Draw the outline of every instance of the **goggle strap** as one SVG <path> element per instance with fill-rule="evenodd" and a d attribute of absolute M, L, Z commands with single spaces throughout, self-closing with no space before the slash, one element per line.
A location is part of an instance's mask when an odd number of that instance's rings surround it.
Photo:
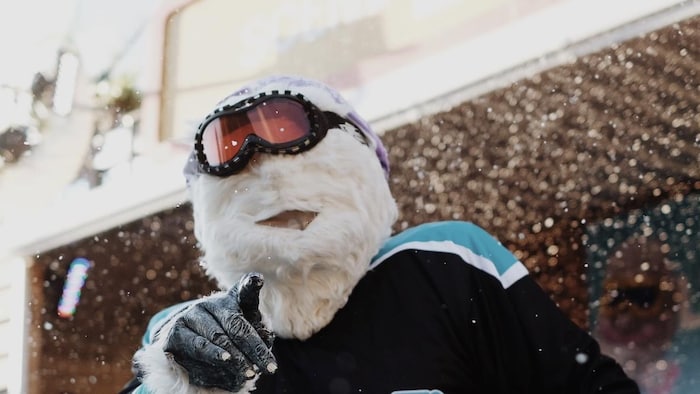
<path fill-rule="evenodd" d="M 339 126 L 343 124 L 349 124 L 355 129 L 355 133 L 359 135 L 361 139 L 360 142 L 370 147 L 370 144 L 366 135 L 360 131 L 359 127 L 349 120 L 345 118 L 334 112 L 328 111 L 324 111 L 323 114 L 326 119 L 327 123 L 327 129 L 334 128 Z"/>

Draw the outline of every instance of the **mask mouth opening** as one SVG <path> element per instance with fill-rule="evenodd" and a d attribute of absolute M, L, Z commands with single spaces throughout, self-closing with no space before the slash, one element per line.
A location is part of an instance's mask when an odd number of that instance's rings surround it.
<path fill-rule="evenodd" d="M 303 231 L 311 224 L 318 214 L 317 212 L 296 210 L 286 210 L 267 218 L 255 222 L 256 224 L 265 226 Z"/>

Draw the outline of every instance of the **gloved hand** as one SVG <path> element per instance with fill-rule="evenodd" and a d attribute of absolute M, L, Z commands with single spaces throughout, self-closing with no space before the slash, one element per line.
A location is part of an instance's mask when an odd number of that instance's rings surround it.
<path fill-rule="evenodd" d="M 165 339 L 164 351 L 187 372 L 190 384 L 206 388 L 218 388 L 233 392 L 241 390 L 247 381 L 255 377 L 260 371 L 271 374 L 276 370 L 277 364 L 271 349 L 274 335 L 263 326 L 259 309 L 259 293 L 264 281 L 261 274 L 251 273 L 245 275 L 239 280 L 238 284 L 228 291 L 213 295 L 191 306 L 175 317 Z"/>

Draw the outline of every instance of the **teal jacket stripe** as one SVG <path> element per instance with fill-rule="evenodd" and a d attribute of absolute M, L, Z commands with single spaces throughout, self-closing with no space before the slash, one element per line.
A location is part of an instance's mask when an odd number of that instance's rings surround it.
<path fill-rule="evenodd" d="M 490 274 L 500 280 L 506 288 L 519 279 L 528 274 L 527 270 L 508 249 L 492 236 L 480 227 L 470 222 L 454 221 L 445 221 L 420 225 L 398 234 L 389 239 L 373 259 L 370 268 L 375 267 L 390 256 L 398 252 L 411 249 L 429 251 L 451 253 L 459 255 L 469 264 Z"/>

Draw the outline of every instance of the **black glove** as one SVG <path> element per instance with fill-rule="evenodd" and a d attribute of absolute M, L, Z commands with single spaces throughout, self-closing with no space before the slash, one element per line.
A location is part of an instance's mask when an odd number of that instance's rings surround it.
<path fill-rule="evenodd" d="M 259 371 L 272 374 L 278 366 L 271 350 L 274 335 L 263 326 L 259 309 L 259 293 L 263 283 L 262 274 L 250 273 L 243 276 L 233 288 L 226 292 L 211 296 L 198 303 L 193 305 L 175 317 L 172 329 L 168 332 L 164 349 L 175 361 L 187 371 L 191 384 L 207 388 L 217 388 L 233 392 L 239 391 L 247 381 L 256 376 Z"/>

